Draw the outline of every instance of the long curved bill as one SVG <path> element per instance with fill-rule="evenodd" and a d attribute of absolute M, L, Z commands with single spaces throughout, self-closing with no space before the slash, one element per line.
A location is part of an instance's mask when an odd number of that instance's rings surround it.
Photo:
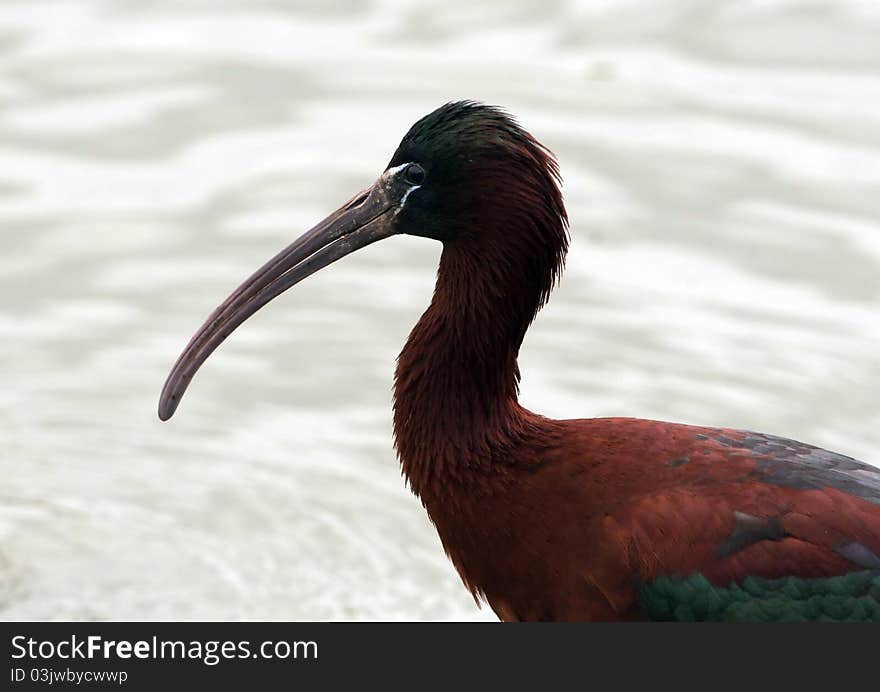
<path fill-rule="evenodd" d="M 262 266 L 217 307 L 195 334 L 174 365 L 166 381 L 159 400 L 158 415 L 161 420 L 168 420 L 174 413 L 185 391 L 198 369 L 215 349 L 245 320 L 274 298 L 305 278 L 350 253 L 396 233 L 393 220 L 406 192 L 392 174 L 397 171 L 388 171 L 371 187 L 361 192 Z"/>

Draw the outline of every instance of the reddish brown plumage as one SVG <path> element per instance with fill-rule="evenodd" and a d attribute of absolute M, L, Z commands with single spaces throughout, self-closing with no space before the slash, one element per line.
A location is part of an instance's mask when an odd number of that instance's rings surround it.
<path fill-rule="evenodd" d="M 699 572 L 720 586 L 750 575 L 771 578 L 787 576 L 828 577 L 865 569 L 834 550 L 853 541 L 880 555 L 880 505 L 828 487 L 817 489 L 787 488 L 767 482 L 755 465 L 759 455 L 720 444 L 713 438 L 744 439 L 744 433 L 633 419 L 608 419 L 549 421 L 521 409 L 511 411 L 514 435 L 495 448 L 504 450 L 490 461 L 470 462 L 457 474 L 439 474 L 419 491 L 448 553 L 469 589 L 485 598 L 502 619 L 637 619 L 641 616 L 636 599 L 640 586 L 664 575 L 686 575 Z M 758 540 L 723 558 L 718 552 L 735 528 L 735 512 L 779 519 L 786 536 L 780 540 Z"/>
<path fill-rule="evenodd" d="M 550 420 L 523 409 L 517 402 L 518 380 L 517 355 L 525 332 L 552 287 L 566 250 L 564 213 L 552 154 L 525 135 L 518 142 L 516 175 L 509 174 L 513 161 L 482 162 L 480 194 L 486 202 L 475 202 L 468 212 L 481 225 L 472 233 L 445 239 L 433 301 L 413 331 L 398 361 L 395 394 L 395 436 L 404 474 L 424 504 L 458 573 L 475 597 L 483 596 L 502 619 L 636 619 L 642 616 L 636 599 L 640 586 L 660 576 L 700 573 L 719 586 L 753 576 L 827 577 L 865 568 L 835 551 L 850 541 L 880 556 L 880 484 L 874 502 L 827 487 L 808 489 L 769 483 L 756 466 L 760 453 L 717 442 L 744 439 L 744 433 L 633 419 Z M 736 528 L 737 515 L 778 521 L 784 536 L 755 540 L 725 556 L 718 554 Z M 392 163 L 410 158 L 405 141 Z"/>

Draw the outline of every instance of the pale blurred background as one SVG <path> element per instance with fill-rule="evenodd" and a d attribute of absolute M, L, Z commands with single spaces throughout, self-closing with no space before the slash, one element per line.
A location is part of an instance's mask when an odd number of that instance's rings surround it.
<path fill-rule="evenodd" d="M 880 464 L 880 4 L 872 0 L 789 2 L 624 1 L 356 2 L 1 0 L 0 7 L 0 465 L 0 617 L 6 619 L 487 619 L 462 587 L 418 501 L 405 489 L 391 445 L 390 404 L 394 358 L 430 296 L 439 244 L 400 237 L 371 247 L 305 282 L 251 320 L 206 364 L 171 423 L 156 419 L 157 395 L 173 360 L 209 311 L 255 267 L 381 172 L 410 123 L 447 100 L 471 98 L 505 106 L 559 155 L 574 238 L 563 284 L 530 332 L 522 353 L 523 401 L 529 408 L 558 417 L 626 415 L 747 428 L 797 438 Z"/>

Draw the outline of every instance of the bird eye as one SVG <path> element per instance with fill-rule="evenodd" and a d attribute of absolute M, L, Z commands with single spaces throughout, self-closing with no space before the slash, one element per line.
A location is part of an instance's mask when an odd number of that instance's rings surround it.
<path fill-rule="evenodd" d="M 404 177 L 407 182 L 418 186 L 424 182 L 426 175 L 425 170 L 418 164 L 413 163 L 413 164 L 408 165 L 404 172 Z"/>

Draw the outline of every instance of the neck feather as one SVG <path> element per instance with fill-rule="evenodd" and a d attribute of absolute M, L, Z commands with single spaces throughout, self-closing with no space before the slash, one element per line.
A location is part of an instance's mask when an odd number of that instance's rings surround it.
<path fill-rule="evenodd" d="M 523 291 L 522 274 L 486 260 L 484 252 L 466 243 L 445 245 L 432 303 L 416 325 L 398 359 L 395 382 L 394 427 L 396 444 L 403 470 L 413 490 L 420 496 L 433 485 L 464 479 L 475 470 L 491 468 L 506 449 L 522 435 L 529 415 L 518 403 L 519 370 L 516 358 L 527 328 L 542 303 L 541 291 Z"/>

